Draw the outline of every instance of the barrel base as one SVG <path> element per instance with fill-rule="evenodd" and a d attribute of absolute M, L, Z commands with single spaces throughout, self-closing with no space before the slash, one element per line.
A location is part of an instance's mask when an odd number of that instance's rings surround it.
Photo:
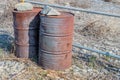
<path fill-rule="evenodd" d="M 27 46 L 17 45 L 16 43 L 16 50 L 15 55 L 19 58 L 33 58 L 37 56 L 38 50 L 36 47 L 37 46 Z"/>
<path fill-rule="evenodd" d="M 44 69 L 58 70 L 64 70 L 69 68 L 70 66 L 71 68 L 72 59 L 71 61 L 72 57 L 72 53 L 71 52 L 69 53 L 59 55 L 49 54 L 42 52 L 39 54 L 39 65 Z"/>

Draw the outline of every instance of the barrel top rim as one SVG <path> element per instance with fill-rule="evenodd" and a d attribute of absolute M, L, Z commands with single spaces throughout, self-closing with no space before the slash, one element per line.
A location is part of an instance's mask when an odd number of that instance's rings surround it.
<path fill-rule="evenodd" d="M 39 12 L 44 8 L 40 7 L 33 7 L 33 10 L 22 11 L 18 11 L 14 9 L 13 12 L 14 13 L 28 13 L 35 12 Z"/>
<path fill-rule="evenodd" d="M 60 18 L 69 17 L 73 17 L 75 15 L 73 13 L 69 12 L 64 12 L 60 11 L 61 15 L 56 16 L 56 15 L 49 16 L 41 14 L 40 16 L 51 18 Z"/>

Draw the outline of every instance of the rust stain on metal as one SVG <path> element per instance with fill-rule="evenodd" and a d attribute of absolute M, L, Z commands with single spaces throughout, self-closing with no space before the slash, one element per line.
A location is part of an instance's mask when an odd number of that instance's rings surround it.
<path fill-rule="evenodd" d="M 39 26 L 40 24 L 39 13 L 41 10 L 41 8 L 35 8 L 31 11 L 22 11 L 24 12 L 16 11 L 14 9 L 13 13 L 14 27 L 15 40 L 16 48 L 16 53 L 15 55 L 20 58 L 31 58 L 35 56 L 37 56 L 38 50 L 39 40 L 38 35 L 39 37 Z"/>
<path fill-rule="evenodd" d="M 59 70 L 63 70 L 66 69 L 71 66 L 72 59 L 72 55 L 71 52 L 70 52 L 63 54 L 60 55 L 48 54 L 46 52 L 42 51 L 39 53 L 41 53 L 39 57 L 40 58 L 39 61 L 41 66 L 45 69 Z"/>
<path fill-rule="evenodd" d="M 40 63 L 42 67 L 46 69 L 61 70 L 63 70 L 71 66 L 71 61 L 72 55 L 71 57 L 72 47 L 73 30 L 74 22 L 74 15 L 70 13 L 65 12 L 61 12 L 61 15 L 59 16 L 49 16 L 41 15 L 40 17 L 41 21 L 40 26 L 40 32 L 39 37 L 40 35 L 39 44 L 39 65 Z"/>

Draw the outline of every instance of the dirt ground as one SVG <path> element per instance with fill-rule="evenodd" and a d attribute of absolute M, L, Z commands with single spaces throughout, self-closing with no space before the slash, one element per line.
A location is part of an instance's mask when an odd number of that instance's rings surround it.
<path fill-rule="evenodd" d="M 14 56 L 13 43 L 14 37 L 12 19 L 12 10 L 17 1 L 10 0 L 6 0 L 4 1 L 0 0 L 0 1 L 4 3 L 0 3 L 0 76 L 0 80 L 120 80 L 120 60 L 106 56 L 101 55 L 94 52 L 92 52 L 74 47 L 73 48 L 73 62 L 72 67 L 64 71 L 59 71 L 45 70 L 41 69 L 34 60 L 24 60 L 18 59 Z M 120 22 L 120 18 L 93 14 L 80 12 L 70 11 L 71 12 L 75 14 L 74 36 L 74 37 L 73 41 L 79 43 L 84 46 L 103 51 L 108 52 L 115 54 L 120 55 L 120 27 L 119 29 Z M 70 6 L 82 8 L 92 10 L 107 12 L 115 14 L 119 14 L 120 12 L 120 1 L 118 0 L 68 0 L 45 0 L 47 1 L 41 0 L 35 0 L 37 1 L 48 2 L 52 4 L 56 3 L 62 5 L 70 4 Z M 14 64 L 16 65 L 14 67 L 13 63 Z"/>

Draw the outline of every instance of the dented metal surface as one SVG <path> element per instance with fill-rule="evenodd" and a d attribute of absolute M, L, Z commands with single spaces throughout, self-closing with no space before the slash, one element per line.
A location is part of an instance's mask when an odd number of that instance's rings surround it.
<path fill-rule="evenodd" d="M 32 57 L 37 56 L 38 50 L 39 41 L 38 34 L 39 36 L 38 32 L 39 34 L 39 28 L 40 22 L 39 24 L 40 20 L 39 17 L 39 13 L 41 10 L 41 8 L 35 8 L 31 11 L 22 11 L 24 12 L 16 11 L 14 9 L 13 13 L 14 27 L 15 40 L 16 48 L 16 56 L 20 58 L 34 58 Z"/>
<path fill-rule="evenodd" d="M 70 13 L 65 12 L 61 12 L 61 15 L 59 16 L 49 16 L 41 15 L 40 17 L 41 21 L 40 25 L 39 42 L 39 64 L 41 64 L 43 68 L 48 69 L 59 70 L 63 70 L 71 66 L 71 61 L 72 43 L 73 33 L 74 19 L 74 15 Z"/>

